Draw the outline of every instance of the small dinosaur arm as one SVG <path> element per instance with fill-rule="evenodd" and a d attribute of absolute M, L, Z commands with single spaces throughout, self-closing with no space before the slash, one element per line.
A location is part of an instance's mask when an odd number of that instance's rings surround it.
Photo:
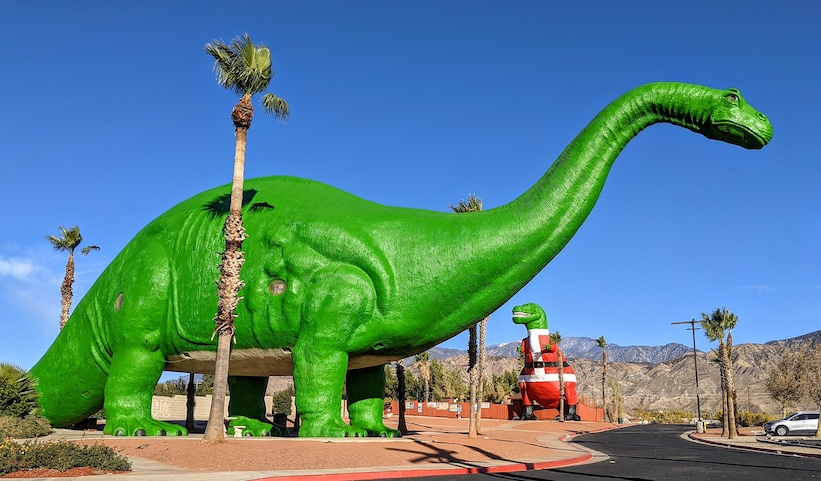
<path fill-rule="evenodd" d="M 609 105 L 585 127 L 534 186 L 508 204 L 481 212 L 458 215 L 375 204 L 321 183 L 286 176 L 247 180 L 243 213 L 246 231 L 243 299 L 236 313 L 236 343 L 232 352 L 229 413 L 256 435 L 279 434 L 265 419 L 264 394 L 268 375 L 294 374 L 297 406 L 303 420 L 300 437 L 399 435 L 381 422 L 385 363 L 425 350 L 453 336 L 500 307 L 537 274 L 567 244 L 594 206 L 613 162 L 629 140 L 652 123 L 669 122 L 713 138 L 755 150 L 769 142 L 773 131 L 767 118 L 747 104 L 737 89 L 719 90 L 682 83 L 654 83 L 635 88 Z M 151 400 L 154 387 L 163 370 L 212 373 L 216 342 L 211 340 L 215 307 L 218 254 L 224 246 L 221 233 L 229 185 L 199 194 L 175 206 L 143 228 L 106 269 L 77 306 L 65 328 L 31 372 L 37 378 L 44 414 L 56 427 L 76 423 L 105 406 L 107 434 L 142 435 L 187 434 L 183 427 L 151 418 Z M 347 383 L 350 425 L 339 417 L 343 383 Z"/>

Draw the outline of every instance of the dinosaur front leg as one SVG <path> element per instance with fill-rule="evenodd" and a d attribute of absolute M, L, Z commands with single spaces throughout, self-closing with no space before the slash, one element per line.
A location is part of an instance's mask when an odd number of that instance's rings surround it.
<path fill-rule="evenodd" d="M 385 387 L 385 365 L 380 365 L 372 367 L 348 371 L 347 382 L 347 388 L 348 408 L 351 421 L 351 425 L 365 429 L 370 433 L 383 437 L 401 437 L 400 431 L 388 428 L 384 424 L 382 418 Z"/>
<path fill-rule="evenodd" d="M 371 315 L 374 303 L 373 284 L 362 270 L 351 266 L 337 266 L 317 272 L 314 276 L 305 298 L 299 336 L 292 352 L 297 407 L 303 420 L 299 433 L 300 437 L 328 437 L 367 436 L 367 429 L 345 424 L 341 418 L 341 396 L 348 365 L 348 345 L 358 324 Z"/>
<path fill-rule="evenodd" d="M 296 404 L 302 419 L 302 424 L 299 431 L 299 437 L 367 437 L 367 430 L 345 424 L 341 418 L 342 389 L 348 362 L 348 354 L 333 347 L 319 348 L 315 342 L 303 341 L 302 334 L 293 351 L 294 371 L 294 380 L 296 395 Z"/>
<path fill-rule="evenodd" d="M 118 346 L 114 351 L 109 376 L 105 388 L 104 407 L 106 418 L 104 434 L 123 436 L 142 436 L 187 435 L 187 429 L 178 425 L 154 420 L 151 413 L 153 391 L 165 365 L 165 359 L 156 342 L 157 335 L 147 335 L 145 339 L 134 339 L 130 345 Z"/>

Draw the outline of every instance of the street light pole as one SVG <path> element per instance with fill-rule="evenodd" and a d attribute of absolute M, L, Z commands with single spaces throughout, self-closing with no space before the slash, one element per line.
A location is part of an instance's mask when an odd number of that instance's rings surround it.
<path fill-rule="evenodd" d="M 702 421 L 702 416 L 701 412 L 698 382 L 697 350 L 696 349 L 696 338 L 695 331 L 699 329 L 695 327 L 696 320 L 691 318 L 691 321 L 675 322 L 671 323 L 672 325 L 689 324 L 692 326 L 686 330 L 692 330 L 693 342 L 693 354 L 694 358 L 695 378 L 696 393 L 697 407 L 697 411 L 698 421 Z"/>

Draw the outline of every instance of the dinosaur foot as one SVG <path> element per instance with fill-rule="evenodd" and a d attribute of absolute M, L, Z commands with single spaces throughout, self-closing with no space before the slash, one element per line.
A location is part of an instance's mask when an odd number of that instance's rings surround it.
<path fill-rule="evenodd" d="M 180 425 L 159 421 L 149 418 L 108 417 L 103 431 L 105 435 L 124 436 L 182 436 L 188 434 L 187 430 Z"/>
<path fill-rule="evenodd" d="M 330 421 L 326 420 L 320 421 L 314 421 L 306 420 L 303 416 L 303 423 L 300 428 L 299 433 L 299 437 L 332 437 L 336 438 L 351 437 L 368 437 L 369 434 L 368 430 L 343 423 L 341 420 L 335 421 Z"/>
<path fill-rule="evenodd" d="M 243 436 L 265 437 L 270 436 L 276 436 L 285 437 L 289 436 L 288 429 L 283 426 L 241 416 L 237 416 L 230 421 L 226 430 L 226 434 L 233 436 L 235 432 L 234 426 L 243 426 L 242 431 Z"/>
<path fill-rule="evenodd" d="M 369 437 L 399 438 L 403 436 L 400 431 L 394 429 L 390 429 L 380 422 L 372 425 L 365 425 L 361 423 L 356 423 L 355 426 L 363 429 L 367 432 Z"/>

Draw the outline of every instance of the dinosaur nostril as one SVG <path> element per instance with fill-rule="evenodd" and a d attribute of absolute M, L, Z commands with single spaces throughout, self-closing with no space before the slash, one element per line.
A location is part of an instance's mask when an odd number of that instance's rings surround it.
<path fill-rule="evenodd" d="M 758 113 L 758 118 L 761 120 L 766 121 L 767 119 L 766 115 L 765 115 L 762 113 Z"/>

